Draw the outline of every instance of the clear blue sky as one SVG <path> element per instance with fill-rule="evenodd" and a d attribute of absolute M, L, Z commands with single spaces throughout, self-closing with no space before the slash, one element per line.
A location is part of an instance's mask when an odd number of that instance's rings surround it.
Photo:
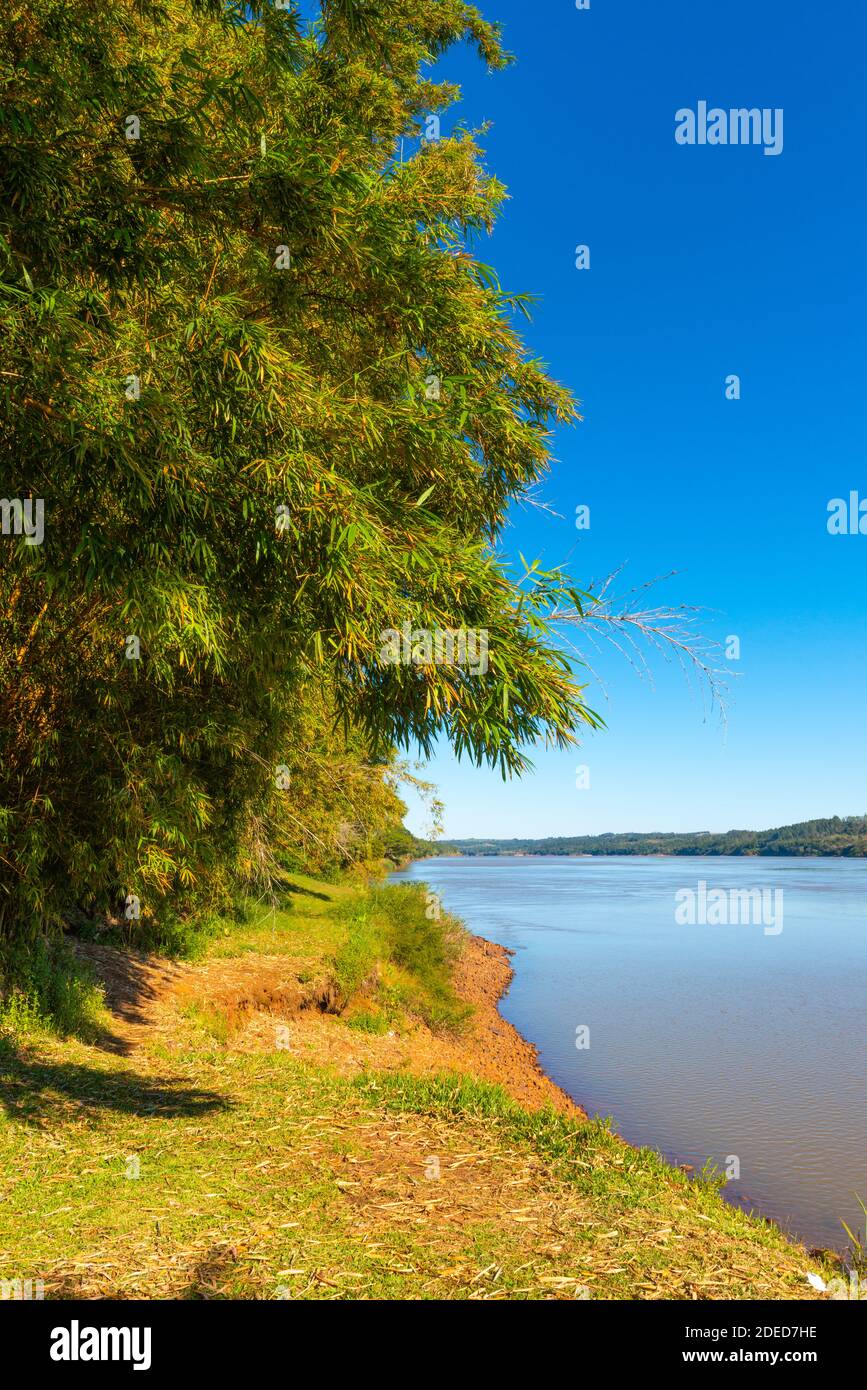
<path fill-rule="evenodd" d="M 704 606 L 707 634 L 742 638 L 726 731 L 703 711 L 701 697 L 659 659 L 653 688 L 614 654 L 593 661 L 608 690 L 589 694 L 609 724 L 574 753 L 538 752 L 536 773 L 510 785 L 443 752 L 426 769 L 446 800 L 446 835 L 548 835 L 623 830 L 756 828 L 867 809 L 867 652 L 865 615 L 867 536 L 828 536 L 827 501 L 857 488 L 867 498 L 867 227 L 866 7 L 851 0 L 730 0 L 723 6 L 684 0 L 592 0 L 590 11 L 577 11 L 571 0 L 479 0 L 485 17 L 502 20 L 515 66 L 490 76 L 469 51 L 454 51 L 440 67 L 463 86 L 463 99 L 442 125 L 493 123 L 485 142 L 488 167 L 507 184 L 511 198 L 493 238 L 478 248 L 508 287 L 540 296 L 526 340 L 581 400 L 586 422 L 558 436 L 556 463 L 543 493 L 564 519 L 518 510 L 506 545 L 554 564 L 566 560 L 579 585 L 626 563 L 626 580 L 636 584 L 676 569 L 659 596 Z M 718 107 L 784 108 L 784 151 L 776 158 L 755 147 L 682 147 L 674 140 L 675 112 L 704 100 Z M 591 530 L 577 533 L 573 517 L 580 502 L 591 506 Z M 741 400 L 726 401 L 724 383 L 731 372 L 741 377 Z M 574 248 L 589 243 L 592 269 L 576 271 Z M 576 765 L 590 767 L 590 790 L 576 790 Z M 426 818 L 414 805 L 408 823 L 420 831 Z"/>

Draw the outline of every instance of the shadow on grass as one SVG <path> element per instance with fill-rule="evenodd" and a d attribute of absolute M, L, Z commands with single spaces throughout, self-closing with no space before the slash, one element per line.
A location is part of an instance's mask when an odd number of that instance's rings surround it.
<path fill-rule="evenodd" d="M 169 994 L 181 976 L 182 966 L 159 957 L 95 943 L 74 942 L 76 956 L 89 967 L 104 990 L 105 1003 L 113 1018 L 117 1031 L 104 1027 L 97 1029 L 94 1036 L 85 1038 L 101 1049 L 119 1055 L 130 1055 L 143 1039 L 152 1023 L 152 1012 L 159 999 Z"/>
<path fill-rule="evenodd" d="M 334 899 L 330 894 L 308 888 L 296 882 L 290 878 L 281 878 L 279 881 L 279 892 L 291 895 L 296 895 L 306 896 L 330 903 Z"/>
<path fill-rule="evenodd" d="M 105 1071 L 80 1063 L 37 1060 L 7 1039 L 0 1039 L 0 1103 L 10 1117 L 24 1123 L 38 1123 L 73 1113 L 84 1114 L 108 1111 L 142 1117 L 195 1117 L 230 1108 L 230 1103 L 216 1092 L 188 1086 L 171 1077 L 151 1079 L 142 1077 L 131 1071 Z"/>

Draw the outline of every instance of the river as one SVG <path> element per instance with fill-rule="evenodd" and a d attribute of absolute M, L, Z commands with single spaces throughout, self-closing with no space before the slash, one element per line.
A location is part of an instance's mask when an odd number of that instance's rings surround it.
<path fill-rule="evenodd" d="M 449 857 L 420 861 L 393 875 L 391 882 L 424 880 L 471 930 L 514 950 L 515 979 L 501 1006 L 504 1016 L 537 1047 L 544 1070 L 589 1113 L 610 1116 L 619 1134 L 699 1170 L 708 1160 L 732 1175 L 725 1189 L 728 1199 L 769 1217 L 811 1245 L 845 1247 L 841 1217 L 865 1240 L 864 1221 L 855 1193 L 867 1200 L 865 999 L 867 995 L 867 861 L 817 858 L 568 857 Z"/>

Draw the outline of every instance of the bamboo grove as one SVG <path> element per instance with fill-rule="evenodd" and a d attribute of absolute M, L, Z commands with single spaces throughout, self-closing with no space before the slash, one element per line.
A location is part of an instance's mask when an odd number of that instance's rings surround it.
<path fill-rule="evenodd" d="M 0 482 L 0 925 L 8 939 L 61 929 L 70 910 L 113 913 L 134 893 L 148 912 L 199 910 L 291 853 L 328 860 L 400 823 L 394 756 L 447 739 L 458 754 L 519 774 L 536 740 L 567 744 L 593 716 L 549 626 L 561 576 L 512 572 L 498 548 L 508 511 L 546 472 L 554 424 L 575 418 L 574 402 L 525 351 L 514 324 L 526 302 L 506 292 L 475 251 L 505 198 L 470 131 L 429 139 L 425 133 L 456 99 L 456 88 L 431 79 L 432 64 L 455 43 L 469 41 L 492 70 L 507 63 L 497 30 L 461 0 L 329 0 L 311 17 L 286 6 L 179 0 L 10 0 L 0 17 Z M 485 629 L 489 654 L 483 674 L 446 661 L 382 662 L 382 632 L 409 624 L 414 631 Z M 25 502 L 45 509 L 41 540 L 20 523 Z"/>

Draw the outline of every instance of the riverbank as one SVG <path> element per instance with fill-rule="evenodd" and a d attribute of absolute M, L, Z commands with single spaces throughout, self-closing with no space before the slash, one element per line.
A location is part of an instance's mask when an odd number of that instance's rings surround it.
<path fill-rule="evenodd" d="M 99 1033 L 87 1039 L 5 1033 L 2 1045 L 3 1111 L 0 1128 L 0 1278 L 41 1280 L 46 1297 L 518 1299 L 583 1298 L 815 1298 L 806 1273 L 835 1277 L 835 1264 L 786 1240 L 775 1227 L 728 1207 L 714 1186 L 692 1180 L 647 1150 L 632 1149 L 583 1113 L 541 1073 L 535 1051 L 498 1013 L 497 1003 L 512 976 L 508 953 L 445 918 L 440 938 L 425 924 L 424 901 L 298 879 L 289 906 L 225 926 L 196 963 L 173 963 L 88 944 L 79 949 L 104 981 L 106 1008 Z M 437 940 L 447 951 L 453 995 L 443 995 Z"/>

